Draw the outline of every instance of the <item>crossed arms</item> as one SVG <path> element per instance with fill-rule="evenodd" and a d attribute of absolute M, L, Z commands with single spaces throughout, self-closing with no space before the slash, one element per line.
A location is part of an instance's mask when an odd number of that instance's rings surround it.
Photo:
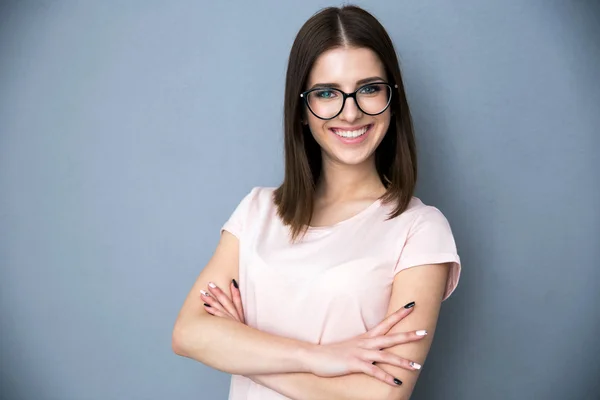
<path fill-rule="evenodd" d="M 235 292 L 231 279 L 238 279 L 239 249 L 238 239 L 225 230 L 215 252 L 196 280 L 181 309 L 173 329 L 172 346 L 176 354 L 196 360 L 211 367 L 228 373 L 247 376 L 256 382 L 290 398 L 298 400 L 339 399 L 409 400 L 420 371 L 410 365 L 410 361 L 420 364 L 424 363 L 433 338 L 449 270 L 446 264 L 421 265 L 398 272 L 394 282 L 386 320 L 366 334 L 341 343 L 326 345 L 318 345 L 266 333 L 245 325 L 243 321 L 211 314 L 203 304 L 211 299 L 200 295 L 201 290 L 210 290 L 213 300 L 218 301 L 219 288 L 223 288 L 223 295 L 230 290 L 235 301 Z M 415 333 L 426 329 L 427 335 L 419 336 Z M 208 282 L 213 282 L 217 288 L 208 287 Z M 403 308 L 412 302 L 416 305 L 411 308 Z"/>

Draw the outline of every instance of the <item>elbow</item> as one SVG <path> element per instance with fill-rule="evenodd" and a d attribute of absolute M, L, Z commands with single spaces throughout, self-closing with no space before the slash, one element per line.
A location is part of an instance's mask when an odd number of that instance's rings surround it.
<path fill-rule="evenodd" d="M 202 343 L 197 343 L 199 338 L 198 335 L 192 335 L 195 329 L 182 321 L 177 321 L 173 329 L 171 346 L 174 353 L 180 356 L 187 357 L 191 357 L 191 353 L 193 352 L 197 353 L 202 347 Z"/>
<path fill-rule="evenodd" d="M 186 353 L 185 348 L 185 344 L 186 342 L 184 336 L 184 332 L 178 324 L 176 324 L 173 330 L 172 335 L 172 349 L 174 353 L 180 356 L 185 356 Z"/>

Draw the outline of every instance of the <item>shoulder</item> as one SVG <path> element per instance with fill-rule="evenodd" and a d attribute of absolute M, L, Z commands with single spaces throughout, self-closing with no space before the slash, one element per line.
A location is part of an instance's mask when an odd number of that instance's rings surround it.
<path fill-rule="evenodd" d="M 432 205 L 428 205 L 424 203 L 418 198 L 414 197 L 412 202 L 416 203 L 415 204 L 412 210 L 414 211 L 415 217 L 414 223 L 423 223 L 423 222 L 447 225 L 448 221 L 446 217 L 441 210 Z"/>
<path fill-rule="evenodd" d="M 226 230 L 240 238 L 259 220 L 272 211 L 274 204 L 272 199 L 274 188 L 262 187 L 253 187 L 250 191 L 246 193 L 222 228 L 222 230 Z"/>
<path fill-rule="evenodd" d="M 253 207 L 257 207 L 262 209 L 267 208 L 274 206 L 273 196 L 276 189 L 275 187 L 255 186 L 250 191 L 246 196 L 249 202 Z"/>
<path fill-rule="evenodd" d="M 448 221 L 445 215 L 437 207 L 426 204 L 419 198 L 413 196 L 406 209 L 406 210 L 397 217 L 391 220 L 404 226 L 408 225 L 412 227 L 423 223 L 441 225 L 448 225 Z M 391 213 L 393 209 L 393 205 L 386 205 L 385 207 L 387 212 Z"/>
<path fill-rule="evenodd" d="M 256 186 L 246 193 L 239 206 L 240 209 L 244 210 L 245 214 L 258 215 L 270 212 L 275 206 L 273 199 L 273 195 L 276 188 L 272 187 Z"/>

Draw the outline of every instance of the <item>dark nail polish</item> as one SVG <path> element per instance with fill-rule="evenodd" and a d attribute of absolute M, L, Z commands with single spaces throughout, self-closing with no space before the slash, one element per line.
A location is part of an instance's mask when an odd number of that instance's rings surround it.
<path fill-rule="evenodd" d="M 204 306 L 209 307 L 211 307 L 209 304 L 205 303 L 204 302 Z"/>
<path fill-rule="evenodd" d="M 414 307 L 415 303 L 414 301 L 412 302 L 411 302 L 405 305 L 404 308 L 407 309 Z"/>
<path fill-rule="evenodd" d="M 233 282 L 235 288 L 238 289 L 239 289 L 239 288 L 238 284 L 235 279 L 232 279 L 232 283 Z"/>
<path fill-rule="evenodd" d="M 402 381 L 398 380 L 400 379 L 394 378 L 394 383 L 398 385 L 402 385 Z"/>

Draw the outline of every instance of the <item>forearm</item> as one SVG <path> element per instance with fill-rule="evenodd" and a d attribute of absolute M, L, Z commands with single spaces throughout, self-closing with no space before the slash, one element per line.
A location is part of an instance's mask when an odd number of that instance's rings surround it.
<path fill-rule="evenodd" d="M 309 372 L 304 362 L 305 355 L 313 345 L 308 343 L 265 333 L 233 320 L 224 318 L 217 318 L 210 316 L 198 316 L 192 320 L 180 323 L 174 330 L 173 339 L 173 348 L 177 354 L 193 359 L 213 368 L 232 374 L 243 375 L 250 375 L 297 372 Z"/>
<path fill-rule="evenodd" d="M 308 373 L 288 373 L 286 374 L 277 374 L 253 376 L 248 377 L 258 383 L 294 400 L 329 400 L 334 399 L 357 400 L 400 400 L 409 399 L 410 395 L 403 387 L 394 388 L 365 374 L 354 374 L 338 377 L 321 377 Z"/>

